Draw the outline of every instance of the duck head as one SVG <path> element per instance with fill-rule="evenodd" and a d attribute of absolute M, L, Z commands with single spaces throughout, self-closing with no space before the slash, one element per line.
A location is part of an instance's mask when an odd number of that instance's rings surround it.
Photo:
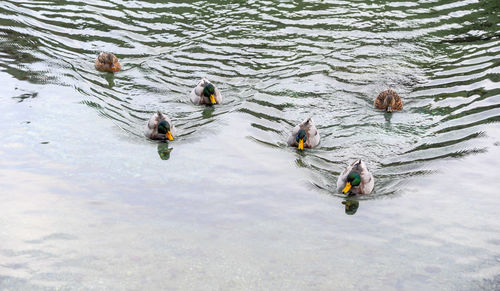
<path fill-rule="evenodd" d="M 98 58 L 99 62 L 101 63 L 105 66 L 109 66 L 109 68 L 114 68 L 115 64 L 115 59 L 116 57 L 111 53 L 101 52 Z"/>
<path fill-rule="evenodd" d="M 300 130 L 299 130 L 296 136 L 296 141 L 298 144 L 298 148 L 299 150 L 303 150 L 304 148 L 304 144 L 307 140 L 307 138 L 306 131 L 302 129 Z"/>
<path fill-rule="evenodd" d="M 173 136 L 172 136 L 170 128 L 170 124 L 167 121 L 163 120 L 159 123 L 158 128 L 158 133 L 161 134 L 165 134 L 166 138 L 171 141 L 173 140 Z"/>
<path fill-rule="evenodd" d="M 383 104 L 386 111 L 387 112 L 391 113 L 393 110 L 392 108 L 395 104 L 396 103 L 394 98 L 392 94 L 387 94 L 384 100 L 384 102 Z"/>
<path fill-rule="evenodd" d="M 112 54 L 107 54 L 105 58 L 105 62 L 111 67 L 109 68 L 114 68 L 115 62 L 115 56 Z"/>
<path fill-rule="evenodd" d="M 215 98 L 215 87 L 211 84 L 210 83 L 206 85 L 203 90 L 203 96 L 206 97 L 210 100 L 210 104 L 213 105 L 217 103 L 216 99 Z"/>
<path fill-rule="evenodd" d="M 349 193 L 352 187 L 359 186 L 361 182 L 361 177 L 359 173 L 355 171 L 351 171 L 348 175 L 347 177 L 345 186 L 343 190 L 342 191 L 343 194 Z"/>

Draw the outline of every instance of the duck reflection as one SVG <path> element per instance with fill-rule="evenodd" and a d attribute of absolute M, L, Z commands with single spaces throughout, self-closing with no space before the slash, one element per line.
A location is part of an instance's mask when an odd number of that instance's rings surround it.
<path fill-rule="evenodd" d="M 203 119 L 204 118 L 206 119 L 212 117 L 212 115 L 214 111 L 214 107 L 212 106 L 205 108 L 202 112 Z"/>
<path fill-rule="evenodd" d="M 392 117 L 392 113 L 386 112 L 384 113 L 384 117 L 386 121 L 387 125 L 390 125 L 391 119 Z"/>
<path fill-rule="evenodd" d="M 350 199 L 346 199 L 345 201 L 341 201 L 343 202 L 341 203 L 345 205 L 345 214 L 348 215 L 353 215 L 356 213 L 359 206 L 359 201 Z"/>
<path fill-rule="evenodd" d="M 105 77 L 105 78 L 109 85 L 109 88 L 111 88 L 115 85 L 114 80 L 114 74 L 112 73 L 107 73 Z"/>
<path fill-rule="evenodd" d="M 170 158 L 170 154 L 173 149 L 168 147 L 168 143 L 160 143 L 157 148 L 158 152 L 159 155 L 162 160 L 167 160 Z"/>

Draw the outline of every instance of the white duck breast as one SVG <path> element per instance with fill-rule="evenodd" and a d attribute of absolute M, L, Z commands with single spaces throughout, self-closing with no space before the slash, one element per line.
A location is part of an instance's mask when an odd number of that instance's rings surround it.
<path fill-rule="evenodd" d="M 297 136 L 300 130 L 304 130 L 306 134 L 306 140 L 303 144 L 304 148 L 311 148 L 315 147 L 319 144 L 320 140 L 320 135 L 311 117 L 307 118 L 301 123 L 297 125 L 293 128 L 292 132 L 287 141 L 288 145 L 291 146 L 298 147 Z"/>
<path fill-rule="evenodd" d="M 203 77 L 198 83 L 196 87 L 192 90 L 190 94 L 190 98 L 193 103 L 198 105 L 205 104 L 209 105 L 212 104 L 209 98 L 210 97 L 203 96 L 203 91 L 205 87 L 209 84 L 213 84 L 215 91 L 215 98 L 216 104 L 221 104 L 222 102 L 222 97 L 220 92 L 216 86 L 207 79 Z"/>
<path fill-rule="evenodd" d="M 167 135 L 166 134 L 158 133 L 158 127 L 161 121 L 165 120 L 170 126 L 170 132 L 172 137 L 176 137 L 176 129 L 175 127 L 168 116 L 164 114 L 159 111 L 157 111 L 150 119 L 147 123 L 146 126 L 144 133 L 147 138 L 158 140 L 164 140 L 168 139 Z"/>

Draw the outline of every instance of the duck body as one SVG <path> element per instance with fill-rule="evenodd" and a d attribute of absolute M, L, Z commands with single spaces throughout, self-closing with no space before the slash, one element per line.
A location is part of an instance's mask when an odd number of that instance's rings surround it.
<path fill-rule="evenodd" d="M 115 55 L 111 53 L 101 52 L 97 58 L 95 62 L 95 67 L 98 71 L 109 72 L 117 72 L 121 70 L 121 65 L 118 59 Z"/>
<path fill-rule="evenodd" d="M 367 164 L 360 159 L 350 164 L 346 169 L 342 172 L 337 181 L 337 191 L 346 194 L 370 194 L 374 187 L 374 180 L 373 176 L 369 171 L 366 165 Z"/>
<path fill-rule="evenodd" d="M 374 102 L 374 107 L 378 109 L 384 110 L 387 112 L 391 112 L 394 110 L 401 110 L 403 107 L 402 99 L 400 97 L 395 91 L 391 89 L 387 89 L 379 94 L 376 98 Z"/>
<path fill-rule="evenodd" d="M 288 145 L 291 146 L 298 147 L 299 149 L 308 148 L 314 148 L 319 144 L 320 140 L 320 136 L 318 131 L 311 117 L 304 119 L 304 121 L 297 125 L 293 128 L 292 132 L 287 141 Z"/>
<path fill-rule="evenodd" d="M 176 128 L 172 123 L 169 117 L 159 111 L 157 111 L 150 119 L 147 123 L 144 133 L 146 137 L 150 139 L 157 140 L 172 140 L 176 135 Z"/>
<path fill-rule="evenodd" d="M 209 105 L 222 104 L 222 97 L 220 92 L 215 85 L 213 85 L 207 78 L 202 78 L 198 83 L 196 87 L 191 91 L 190 96 L 191 101 L 195 104 L 200 105 L 204 104 Z"/>

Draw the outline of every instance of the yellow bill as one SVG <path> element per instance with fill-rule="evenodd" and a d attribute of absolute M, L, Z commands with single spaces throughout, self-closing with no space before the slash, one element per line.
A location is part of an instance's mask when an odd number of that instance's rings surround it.
<path fill-rule="evenodd" d="M 342 191 L 344 194 L 349 192 L 350 188 L 351 190 L 351 186 L 350 182 L 347 182 L 345 187 Z"/>
<path fill-rule="evenodd" d="M 170 131 L 167 131 L 166 135 L 169 141 L 170 139 L 170 141 L 174 140 L 174 139 Z"/>
<path fill-rule="evenodd" d="M 298 148 L 299 150 L 303 150 L 304 148 L 304 143 L 302 139 L 299 140 Z"/>
<path fill-rule="evenodd" d="M 216 104 L 215 95 L 213 94 L 211 94 L 209 98 L 211 103 L 212 104 Z"/>

